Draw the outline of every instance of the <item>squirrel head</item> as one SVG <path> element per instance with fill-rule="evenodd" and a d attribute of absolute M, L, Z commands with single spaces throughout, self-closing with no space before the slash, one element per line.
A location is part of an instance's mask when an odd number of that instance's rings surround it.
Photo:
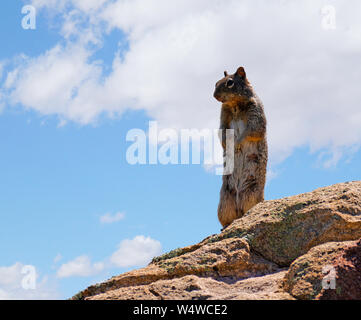
<path fill-rule="evenodd" d="M 216 83 L 216 87 L 214 92 L 214 96 L 216 99 L 224 104 L 232 106 L 249 100 L 253 95 L 252 88 L 250 84 L 247 79 L 245 71 L 243 67 L 239 67 L 235 74 L 229 75 L 225 70 L 224 77 Z"/>

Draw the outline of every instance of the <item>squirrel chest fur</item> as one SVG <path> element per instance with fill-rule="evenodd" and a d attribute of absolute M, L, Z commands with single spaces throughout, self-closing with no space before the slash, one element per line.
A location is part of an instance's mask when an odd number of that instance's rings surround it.
<path fill-rule="evenodd" d="M 214 96 L 218 101 L 222 102 L 220 128 L 222 132 L 221 140 L 224 150 L 226 150 L 226 129 L 234 129 L 234 168 L 232 173 L 223 176 L 223 182 L 220 194 L 220 200 L 218 208 L 218 218 L 223 227 L 226 227 L 236 219 L 242 216 L 255 205 L 264 200 L 264 190 L 266 179 L 266 171 L 268 156 L 268 151 L 266 137 L 266 120 L 262 103 L 254 91 L 247 78 L 243 67 L 240 67 L 234 75 L 228 75 L 225 71 L 225 77 L 217 82 Z"/>

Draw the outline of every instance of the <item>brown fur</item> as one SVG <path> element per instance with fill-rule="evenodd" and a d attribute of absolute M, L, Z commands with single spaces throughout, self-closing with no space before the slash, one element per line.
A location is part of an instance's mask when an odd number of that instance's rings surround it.
<path fill-rule="evenodd" d="M 247 78 L 243 67 L 240 67 L 234 75 L 229 75 L 226 73 L 224 78 L 217 82 L 214 97 L 222 103 L 220 126 L 222 133 L 221 139 L 224 150 L 226 150 L 225 129 L 234 129 L 235 146 L 234 155 L 234 170 L 232 174 L 223 176 L 223 183 L 220 194 L 220 200 L 218 208 L 218 218 L 223 227 L 226 227 L 236 219 L 242 216 L 255 205 L 264 200 L 264 190 L 266 179 L 266 171 L 268 156 L 268 150 L 266 138 L 266 120 L 263 108 L 263 104 L 255 93 Z"/>

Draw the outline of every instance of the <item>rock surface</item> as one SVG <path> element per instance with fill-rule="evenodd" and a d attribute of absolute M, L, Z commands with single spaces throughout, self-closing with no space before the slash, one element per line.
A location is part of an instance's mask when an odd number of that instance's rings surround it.
<path fill-rule="evenodd" d="M 284 279 L 284 288 L 296 298 L 300 299 L 335 300 L 347 300 L 352 299 L 357 300 L 361 300 L 361 240 L 357 241 L 337 242 L 332 242 L 321 245 L 311 249 L 308 253 L 294 261 L 291 265 Z M 325 290 L 322 286 L 323 278 L 325 282 L 325 287 L 330 289 Z M 332 278 L 334 282 L 332 286 Z"/>
<path fill-rule="evenodd" d="M 289 300 L 294 299 L 291 295 L 283 291 L 281 287 L 286 271 L 281 271 L 276 273 L 268 275 L 248 278 L 240 280 L 225 278 L 200 277 L 194 275 L 186 276 L 169 280 L 160 280 L 148 285 L 125 287 L 99 294 L 91 297 L 94 300 L 137 300 L 141 299 L 152 300 L 165 300 L 169 299 L 174 300 L 202 300 L 206 299 L 211 300 L 230 300 L 234 299 L 241 300 L 256 300 L 285 299 Z"/>
<path fill-rule="evenodd" d="M 361 299 L 361 241 L 357 242 L 361 237 L 361 182 L 349 182 L 318 189 L 312 192 L 277 200 L 266 201 L 257 205 L 217 235 L 213 235 L 194 245 L 174 250 L 155 259 L 145 268 L 125 273 L 88 288 L 74 296 L 73 299 L 227 299 Z M 327 274 L 323 273 L 325 266 L 332 267 L 332 271 L 336 276 L 336 289 L 322 289 L 322 282 Z M 349 290 L 348 286 L 354 286 L 356 290 Z"/>

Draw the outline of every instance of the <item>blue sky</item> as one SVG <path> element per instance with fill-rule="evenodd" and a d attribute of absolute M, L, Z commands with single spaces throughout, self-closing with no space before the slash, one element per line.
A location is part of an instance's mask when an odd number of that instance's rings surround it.
<path fill-rule="evenodd" d="M 270 30 L 279 46 L 269 47 L 269 31 L 253 26 L 249 17 L 255 9 L 266 26 L 268 16 L 252 2 L 230 2 L 219 11 L 216 3 L 201 1 L 193 8 L 178 1 L 179 18 L 172 21 L 173 9 L 158 0 L 151 6 L 140 0 L 126 6 L 119 1 L 84 1 L 66 0 L 63 8 L 58 1 L 35 1 L 2 1 L 0 13 L 1 67 L 0 114 L 0 215 L 1 221 L 0 244 L 0 298 L 67 298 L 89 285 L 146 264 L 152 255 L 194 243 L 221 229 L 216 214 L 222 177 L 209 172 L 201 165 L 128 165 L 125 155 L 130 143 L 126 141 L 127 132 L 135 127 L 147 131 L 149 120 L 157 120 L 162 128 L 217 128 L 219 107 L 212 97 L 214 83 L 221 78 L 224 68 L 231 70 L 244 63 L 259 95 L 263 98 L 269 123 L 270 158 L 269 177 L 265 192 L 266 199 L 273 199 L 309 191 L 325 185 L 360 179 L 361 172 L 359 87 L 360 65 L 351 62 L 361 53 L 358 22 L 343 2 L 333 1 L 339 18 L 336 30 L 322 30 L 322 16 L 320 12 L 326 2 L 304 1 L 303 5 L 278 3 L 261 7 L 288 17 L 274 24 Z M 249 25 L 248 51 L 227 42 L 229 50 L 220 51 L 227 31 L 230 11 L 237 13 L 239 26 Z M 21 8 L 30 2 L 38 9 L 36 30 L 24 30 L 21 26 Z M 24 264 L 35 266 L 38 278 L 36 291 L 21 289 L 21 268 Z M 107 214 L 114 217 L 118 212 L 120 219 L 111 223 L 101 223 L 101 217 Z M 345 42 L 336 47 L 333 43 L 346 35 Z M 294 26 L 292 16 L 296 12 L 304 13 L 303 19 L 298 13 Z M 287 58 L 281 59 L 277 50 L 282 50 Z M 252 40 L 256 35 L 264 47 Z M 299 44 L 304 52 L 296 52 Z"/>

